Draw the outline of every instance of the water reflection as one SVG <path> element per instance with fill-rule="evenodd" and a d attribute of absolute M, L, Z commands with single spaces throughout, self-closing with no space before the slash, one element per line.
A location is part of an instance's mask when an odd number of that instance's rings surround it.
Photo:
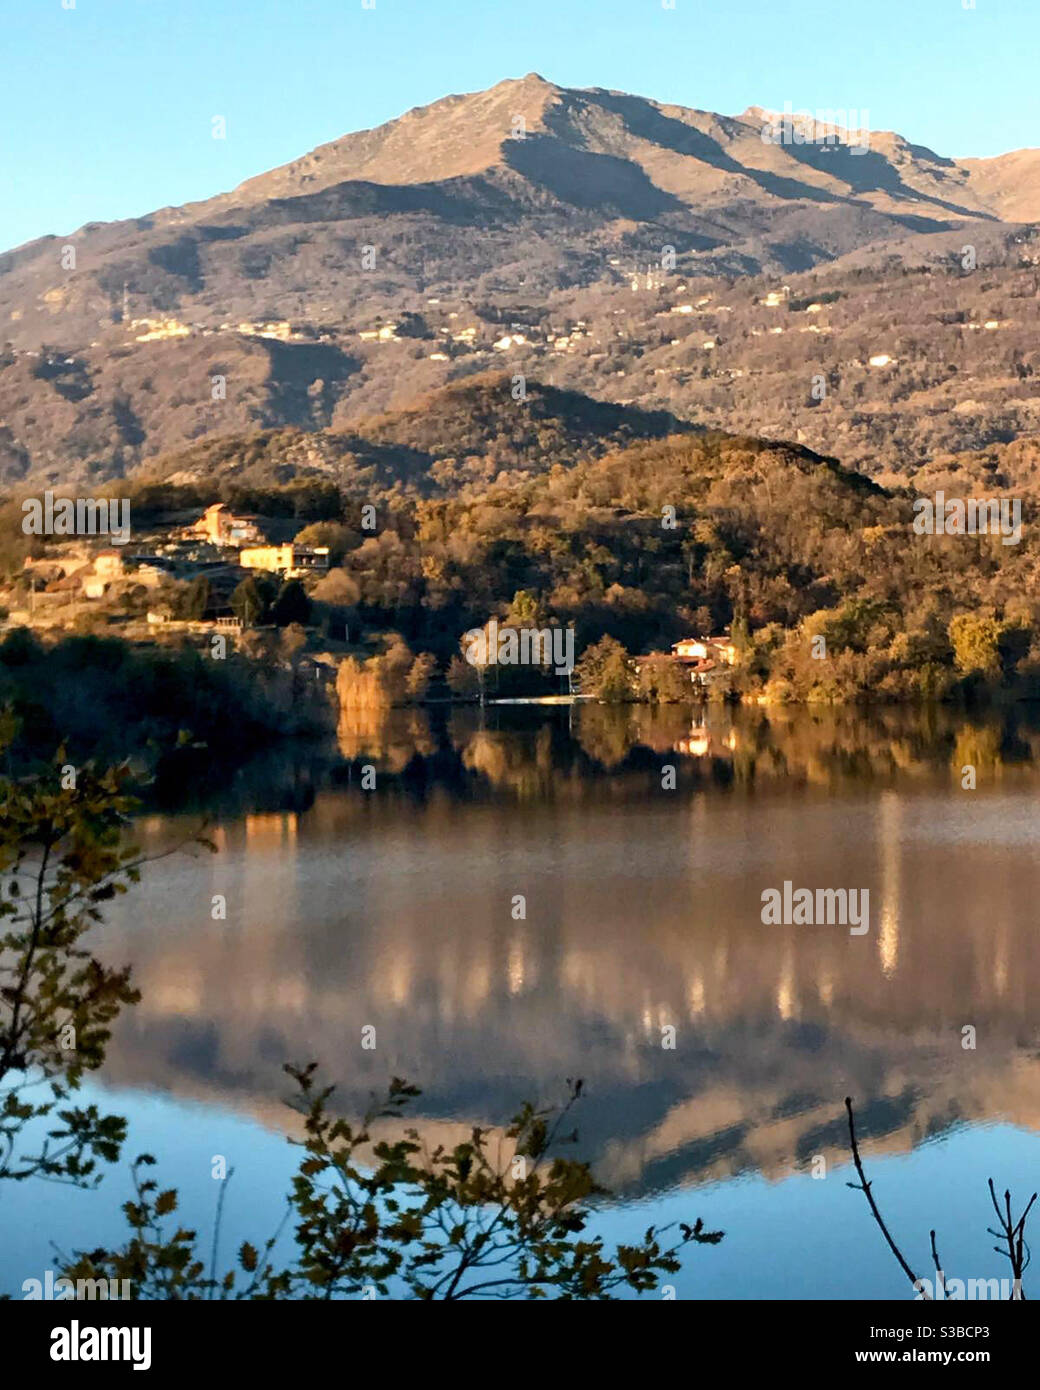
<path fill-rule="evenodd" d="M 971 720 L 948 711 L 747 711 L 591 707 L 371 712 L 338 733 L 338 754 L 282 766 L 283 800 L 270 767 L 259 803 L 248 776 L 228 791 L 217 835 L 220 853 L 202 864 L 167 860 L 150 868 L 140 895 L 111 913 L 103 951 L 133 964 L 143 1003 L 118 1023 L 106 1071 L 109 1080 L 209 1099 L 280 1125 L 281 1061 L 321 1057 L 350 1109 L 397 1072 L 423 1087 L 423 1123 L 433 1137 L 454 1137 L 472 1122 L 501 1122 L 523 1097 L 555 1097 L 565 1076 L 584 1075 L 583 1149 L 607 1184 L 632 1195 L 754 1171 L 776 1179 L 804 1169 L 815 1155 L 845 1158 L 842 1096 L 854 1093 L 866 1148 L 906 1149 L 952 1125 L 1003 1119 L 1032 1128 L 1040 1119 L 1040 1075 L 1033 1001 L 1040 985 L 1040 947 L 1032 909 L 1040 889 L 1036 820 L 1040 720 L 1028 711 Z M 871 931 L 859 938 L 838 927 L 763 926 L 760 893 L 785 881 L 870 889 Z M 142 828 L 154 846 L 171 836 L 170 821 L 153 817 Z M 211 920 L 213 894 L 227 898 L 227 921 Z M 978 790 L 962 789 L 964 765 L 977 767 Z M 376 767 L 376 789 L 364 790 L 358 769 Z M 376 1051 L 361 1050 L 364 1026 L 376 1027 Z M 967 1024 L 978 1030 L 975 1051 L 961 1046 Z"/>
<path fill-rule="evenodd" d="M 384 770 L 399 773 L 416 757 L 429 756 L 435 749 L 428 718 L 421 709 L 393 709 L 375 706 L 352 705 L 342 708 L 336 732 L 338 749 L 342 757 L 351 761 L 364 759 L 378 763 Z"/>
<path fill-rule="evenodd" d="M 901 707 L 872 710 L 783 708 L 767 711 L 714 707 L 603 705 L 588 703 L 564 709 L 456 706 L 445 710 L 359 708 L 348 711 L 338 728 L 338 752 L 348 762 L 366 761 L 395 776 L 405 773 L 451 782 L 451 772 L 473 774 L 493 788 L 539 798 L 576 792 L 572 771 L 587 778 L 643 770 L 676 755 L 687 779 L 742 785 L 797 782 L 817 787 L 931 777 L 940 769 L 959 782 L 965 767 L 974 767 L 979 784 L 991 787 L 1036 766 L 1040 752 L 1040 712 L 1030 707 L 972 717 L 944 709 L 916 711 Z"/>

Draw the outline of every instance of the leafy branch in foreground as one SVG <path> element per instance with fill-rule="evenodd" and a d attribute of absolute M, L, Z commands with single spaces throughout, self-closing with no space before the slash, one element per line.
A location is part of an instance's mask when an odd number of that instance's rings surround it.
<path fill-rule="evenodd" d="M 585 1236 L 593 1201 L 608 1194 L 596 1182 L 587 1163 L 560 1156 L 557 1147 L 578 1137 L 560 1132 L 582 1091 L 581 1080 L 572 1082 L 566 1103 L 558 1108 L 523 1107 L 499 1139 L 488 1128 L 474 1127 L 467 1142 L 428 1150 L 413 1127 L 393 1139 L 373 1138 L 376 1121 L 396 1121 L 419 1090 L 394 1077 L 384 1100 L 373 1105 L 357 1128 L 328 1111 L 334 1087 L 318 1085 L 313 1065 L 286 1068 L 299 1087 L 293 1106 L 304 1118 L 303 1156 L 289 1196 L 287 1215 L 295 1219 L 295 1258 L 281 1270 L 271 1268 L 279 1231 L 259 1249 L 248 1242 L 239 1249 L 237 1265 L 218 1277 L 213 1259 L 208 1273 L 197 1249 L 197 1234 L 178 1225 L 170 1233 L 162 1220 L 176 1211 L 178 1194 L 141 1175 L 154 1161 L 145 1155 L 134 1168 L 137 1198 L 124 1206 L 132 1235 L 122 1250 L 79 1252 L 65 1271 L 68 1278 L 127 1278 L 138 1299 L 316 1299 L 379 1294 L 415 1299 L 457 1301 L 471 1297 L 516 1298 L 611 1299 L 623 1286 L 638 1293 L 657 1289 L 661 1275 L 679 1271 L 681 1250 L 689 1244 L 717 1244 L 724 1234 L 680 1222 L 670 1243 L 663 1243 L 674 1227 L 648 1228 L 642 1242 L 607 1251 L 601 1236 Z"/>
<path fill-rule="evenodd" d="M 987 1228 L 988 1232 L 1004 1244 L 993 1247 L 995 1251 L 1009 1260 L 1013 1277 L 1009 1296 L 1011 1301 L 1024 1301 L 1026 1297 L 1022 1283 L 1022 1276 L 1031 1259 L 1030 1252 L 1024 1236 L 1026 1221 L 1038 1194 L 1034 1192 L 1018 1220 L 1013 1219 L 1010 1191 L 1005 1189 L 1003 1210 L 998 1202 L 994 1182 L 990 1177 L 988 1186 L 1000 1230 Z M 917 1296 L 931 1302 L 934 1296 L 929 1290 L 929 1281 L 918 1278 L 906 1260 L 888 1229 L 873 1196 L 872 1185 L 866 1178 L 859 1151 L 854 1122 L 853 1103 L 849 1096 L 845 1100 L 853 1160 L 860 1180 L 859 1184 L 847 1183 L 850 1188 L 864 1192 L 872 1214 L 893 1254 L 912 1285 Z M 934 1299 L 944 1301 L 953 1282 L 946 1279 L 937 1248 L 935 1229 L 930 1231 L 930 1248 L 936 1274 Z"/>
<path fill-rule="evenodd" d="M 68 1102 L 86 1074 L 101 1067 L 113 1022 L 123 1007 L 140 999 L 130 980 L 130 968 L 109 968 L 81 944 L 84 936 L 102 918 L 101 906 L 137 883 L 145 857 L 125 839 L 136 800 L 128 793 L 130 771 L 124 764 L 99 772 L 90 766 L 72 768 L 59 748 L 48 772 L 31 778 L 0 777 L 0 1179 L 22 1180 L 42 1176 L 79 1185 L 98 1182 L 97 1162 L 118 1160 L 126 1125 L 120 1116 L 101 1114 L 96 1105 L 76 1106 Z M 24 1130 L 42 1129 L 30 1152 L 18 1147 Z"/>

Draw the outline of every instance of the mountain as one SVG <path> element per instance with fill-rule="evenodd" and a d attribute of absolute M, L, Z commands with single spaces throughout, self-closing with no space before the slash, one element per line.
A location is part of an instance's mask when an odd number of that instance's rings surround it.
<path fill-rule="evenodd" d="M 32 242 L 0 256 L 0 318 L 9 344 L 0 357 L 0 480 L 112 478 L 203 436 L 286 426 L 307 430 L 342 428 L 489 366 L 504 352 L 521 370 L 600 397 L 630 400 L 654 385 L 632 360 L 618 360 L 619 341 L 641 358 L 639 338 L 609 322 L 635 310 L 629 282 L 661 294 L 751 277 L 789 280 L 827 266 L 873 275 L 895 263 L 947 262 L 968 242 L 992 269 L 1016 264 L 1025 232 L 1013 219 L 1040 217 L 1040 151 L 1023 151 L 989 160 L 953 160 L 887 132 L 872 132 L 869 149 L 819 142 L 825 127 L 797 125 L 798 140 L 780 144 L 762 138 L 774 116 L 759 107 L 728 117 L 605 90 L 562 88 L 531 74 L 472 95 L 450 96 L 368 131 L 349 134 L 215 198 Z"/>
<path fill-rule="evenodd" d="M 960 161 L 960 167 L 966 171 L 972 188 L 985 204 L 1005 220 L 1020 222 L 1040 222 L 1040 149 L 1030 148 L 987 159 L 967 159 Z"/>
<path fill-rule="evenodd" d="M 57 330 L 66 346 L 82 346 L 122 313 L 124 284 L 134 316 L 170 312 L 210 321 L 304 316 L 327 324 L 378 293 L 372 282 L 416 289 L 490 276 L 536 283 L 589 283 L 608 272 L 608 247 L 646 258 L 673 243 L 685 274 L 802 270 L 864 245 L 946 228 L 965 220 L 999 220 L 1035 214 L 1040 188 L 1035 152 L 957 163 L 887 132 L 870 134 L 870 150 L 814 143 L 769 143 L 761 137 L 770 114 L 755 107 L 736 117 L 666 105 L 613 91 L 563 89 L 533 74 L 477 94 L 446 98 L 368 131 L 349 134 L 215 198 L 113 224 L 89 224 L 66 239 L 45 237 L 0 257 L 0 310 L 14 344 L 37 345 Z M 377 246 L 377 270 L 366 277 L 360 266 L 360 247 Z M 60 251 L 67 244 L 76 250 L 76 270 L 62 270 Z"/>
<path fill-rule="evenodd" d="M 271 429 L 255 433 L 221 435 L 159 459 L 148 468 L 147 478 L 179 484 L 226 482 L 251 486 L 281 484 L 296 479 L 331 478 L 342 488 L 370 499 L 399 485 L 420 495 L 464 493 L 470 484 L 479 489 L 502 478 L 517 479 L 548 472 L 554 465 L 572 465 L 636 443 L 694 432 L 694 427 L 665 411 L 651 411 L 594 400 L 582 394 L 528 381 L 524 402 L 514 400 L 508 374 L 488 372 L 428 393 L 406 408 L 363 419 L 351 430 Z"/>
<path fill-rule="evenodd" d="M 562 89 L 534 73 L 470 96 L 450 97 L 413 111 L 374 130 L 350 134 L 238 187 L 233 193 L 191 209 L 241 208 L 280 199 L 311 196 L 353 182 L 402 187 L 486 180 L 513 202 L 535 202 L 548 197 L 565 205 L 644 221 L 726 207 L 744 200 L 832 204 L 857 200 L 886 214 L 936 217 L 1003 216 L 997 204 L 976 194 L 969 168 L 888 132 L 871 133 L 869 152 L 850 146 L 776 142 L 762 138 L 775 113 L 753 107 L 736 117 L 669 105 L 605 89 Z M 806 136 L 823 135 L 820 130 L 795 125 Z M 983 170 L 995 161 L 971 161 Z"/>

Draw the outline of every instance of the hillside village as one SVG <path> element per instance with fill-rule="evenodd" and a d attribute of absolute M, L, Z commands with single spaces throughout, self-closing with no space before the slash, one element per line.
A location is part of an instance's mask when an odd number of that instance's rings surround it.
<path fill-rule="evenodd" d="M 333 305 L 301 305 L 301 314 L 236 321 L 218 304 L 205 316 L 154 313 L 146 304 L 121 311 L 82 348 L 63 346 L 63 318 L 56 319 L 50 344 L 0 347 L 0 478 L 15 486 L 30 476 L 63 487 L 80 475 L 101 481 L 162 464 L 163 457 L 196 441 L 258 427 L 351 432 L 375 415 L 406 409 L 418 396 L 496 369 L 616 403 L 668 410 L 692 423 L 802 442 L 875 476 L 905 477 L 937 455 L 1040 431 L 1035 392 L 1040 242 L 1024 233 L 1012 238 L 985 272 L 964 273 L 955 254 L 917 266 L 860 267 L 843 262 L 802 274 L 727 280 L 640 271 L 620 256 L 594 287 L 560 288 L 533 302 L 522 286 L 479 293 L 444 287 L 401 295 L 374 278 L 369 301 L 352 312 Z"/>
<path fill-rule="evenodd" d="M 268 575 L 285 589 L 294 582 L 318 580 L 329 571 L 329 548 L 296 543 L 286 532 L 300 529 L 281 520 L 237 513 L 223 503 L 213 503 L 193 520 L 154 527 L 126 546 L 105 544 L 103 538 L 78 537 L 67 541 L 52 539 L 43 555 L 25 557 L 22 573 L 0 591 L 0 602 L 6 609 L 5 628 L 21 626 L 57 632 L 114 625 L 129 639 L 188 630 L 198 633 L 214 628 L 233 633 L 248 625 L 249 611 L 237 611 L 232 598 L 243 582 L 257 575 Z"/>
<path fill-rule="evenodd" d="M 1017 679 L 1040 623 L 1027 598 L 1036 565 L 1029 545 L 980 564 L 974 550 L 903 546 L 911 489 L 1037 493 L 1040 235 L 981 167 L 953 164 L 885 133 L 870 171 L 855 160 L 817 169 L 762 141 L 760 109 L 728 121 L 615 93 L 561 89 L 531 73 L 484 95 L 553 128 L 560 168 L 542 159 L 549 146 L 500 133 L 480 147 L 477 182 L 454 158 L 488 130 L 485 97 L 452 98 L 361 136 L 349 136 L 206 203 L 74 233 L 60 275 L 44 241 L 0 263 L 6 341 L 0 349 L 0 472 L 8 518 L 38 488 L 151 498 L 134 516 L 133 543 L 56 536 L 27 550 L 13 534 L 0 569 L 0 622 L 55 634 L 97 632 L 153 644 L 290 629 L 308 651 L 378 659 L 403 648 L 423 669 L 388 683 L 405 700 L 435 680 L 472 695 L 458 643 L 470 626 L 516 616 L 575 629 L 578 653 L 612 639 L 617 691 L 655 700 L 726 685 L 731 668 L 744 696 L 932 698 L 971 681 Z M 611 178 L 578 190 L 559 171 L 588 171 L 589 150 L 630 170 L 638 196 Z M 803 659 L 806 633 L 828 635 L 828 672 Z M 986 640 L 956 644 L 952 634 L 965 621 Z M 297 488 L 322 494 L 316 510 L 299 509 Z M 462 136 L 443 145 L 441 123 L 450 113 Z M 380 514 L 376 531 L 359 526 L 360 507 Z"/>
<path fill-rule="evenodd" d="M 993 537 L 914 536 L 911 498 L 798 446 L 692 430 L 664 413 L 650 414 L 537 385 L 523 411 L 516 409 L 503 373 L 436 393 L 406 413 L 372 422 L 368 437 L 300 438 L 278 431 L 202 443 L 179 460 L 180 482 L 141 479 L 127 487 L 133 540 L 115 547 L 110 536 L 25 536 L 18 501 L 6 506 L 0 623 L 52 635 L 94 633 L 152 646 L 187 641 L 203 651 L 216 632 L 233 648 L 339 680 L 342 705 L 394 705 L 436 696 L 475 699 L 608 693 L 610 699 L 667 702 L 698 696 L 756 701 L 945 698 L 983 688 L 1031 692 L 1040 676 L 1040 621 L 1033 599 L 1037 559 L 1029 530 L 1010 548 Z M 460 655 L 463 635 L 494 620 L 502 627 L 572 628 L 577 685 L 531 664 L 481 674 Z M 993 487 L 1036 495 L 1039 455 L 1026 439 L 927 475 L 927 486 L 956 493 Z M 347 450 L 343 471 L 288 472 L 285 459 L 307 444 Z M 823 640 L 827 660 L 813 658 Z"/>
<path fill-rule="evenodd" d="M 344 570 L 331 568 L 331 547 L 297 539 L 310 529 L 286 518 L 264 517 L 215 501 L 189 520 L 178 516 L 149 528 L 127 545 L 107 545 L 105 537 L 50 538 L 42 554 L 27 554 L 21 570 L 0 587 L 0 634 L 25 629 L 54 640 L 70 634 L 116 635 L 131 643 L 194 645 L 204 652 L 214 636 L 257 657 L 262 650 L 246 640 L 259 631 L 293 626 L 299 635 L 286 652 L 277 646 L 263 651 L 264 660 L 308 671 L 318 682 L 330 687 L 345 657 L 354 653 L 362 658 L 340 681 L 340 703 L 348 709 L 423 698 L 431 687 L 437 695 L 484 699 L 499 692 L 498 671 L 491 686 L 461 679 L 456 658 L 446 686 L 433 656 L 416 657 L 414 674 L 401 686 L 370 684 L 374 669 L 365 660 L 394 642 L 413 661 L 401 640 L 372 631 L 366 641 Z M 703 699 L 738 660 L 738 648 L 727 633 L 686 637 L 631 663 L 631 678 L 654 699 Z M 568 695 L 580 693 L 581 681 L 570 672 L 565 682 Z"/>

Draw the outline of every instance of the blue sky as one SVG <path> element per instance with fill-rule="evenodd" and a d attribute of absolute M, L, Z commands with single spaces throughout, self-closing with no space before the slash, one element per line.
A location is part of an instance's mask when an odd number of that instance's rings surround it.
<path fill-rule="evenodd" d="M 359 0 L 73 0 L 1 0 L 0 250 L 49 232 L 64 235 L 87 221 L 131 216 L 215 194 L 345 132 L 374 125 L 450 92 L 477 90 L 533 70 L 563 85 L 612 87 L 682 104 L 735 114 L 749 105 L 868 109 L 873 129 L 892 129 L 948 155 L 989 155 L 1040 142 L 1040 89 L 1034 68 L 1040 48 L 1040 0 L 950 0 L 676 0 L 669 10 L 658 0 L 377 0 L 370 10 Z M 215 114 L 228 120 L 227 141 L 210 136 Z"/>

